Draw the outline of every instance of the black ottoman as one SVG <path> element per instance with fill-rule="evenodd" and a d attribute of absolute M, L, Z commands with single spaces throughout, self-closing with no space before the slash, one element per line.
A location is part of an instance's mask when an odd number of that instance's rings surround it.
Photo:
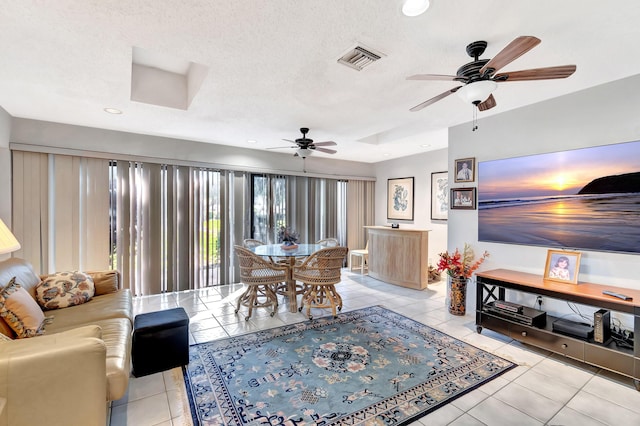
<path fill-rule="evenodd" d="M 189 318 L 183 308 L 175 308 L 156 312 L 140 314 L 135 317 L 132 344 L 133 375 L 137 377 L 143 376 L 188 364 L 189 360 Z"/>

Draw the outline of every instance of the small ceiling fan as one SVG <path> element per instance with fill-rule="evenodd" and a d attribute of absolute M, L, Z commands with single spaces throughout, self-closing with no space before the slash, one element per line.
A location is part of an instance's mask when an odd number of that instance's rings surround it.
<path fill-rule="evenodd" d="M 311 155 L 315 151 L 331 154 L 335 154 L 337 150 L 322 147 L 327 146 L 333 146 L 337 145 L 336 142 L 331 141 L 315 142 L 311 139 L 305 136 L 309 132 L 309 128 L 300 128 L 303 137 L 295 140 L 283 139 L 285 141 L 297 144 L 292 146 L 266 148 L 269 149 L 296 148 L 297 150 L 294 156 L 299 156 L 303 159 Z"/>
<path fill-rule="evenodd" d="M 479 59 L 487 47 L 487 41 L 477 41 L 470 44 L 466 47 L 466 53 L 474 59 L 457 70 L 456 75 L 420 74 L 407 77 L 407 80 L 449 80 L 464 83 L 415 106 L 410 111 L 418 111 L 445 98 L 453 93 L 457 93 L 462 99 L 475 105 L 479 111 L 484 111 L 496 106 L 496 101 L 492 93 L 497 87 L 496 83 L 534 80 L 557 79 L 569 77 L 576 71 L 576 65 L 569 65 L 540 68 L 509 72 L 495 73 L 499 70 L 538 45 L 542 40 L 532 36 L 519 36 L 503 49 L 492 59 Z"/>

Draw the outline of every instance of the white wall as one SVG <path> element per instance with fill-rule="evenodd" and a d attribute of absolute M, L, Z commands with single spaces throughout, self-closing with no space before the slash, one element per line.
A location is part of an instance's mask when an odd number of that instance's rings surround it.
<path fill-rule="evenodd" d="M 480 120 L 478 130 L 472 133 L 470 124 L 450 128 L 448 160 L 451 182 L 453 178 L 451 170 L 455 158 L 475 157 L 477 162 L 489 160 L 639 140 L 640 136 L 640 75 L 625 79 Z M 448 249 L 463 248 L 465 242 L 471 243 L 477 253 L 487 249 L 491 256 L 481 269 L 504 268 L 543 275 L 548 248 L 495 243 L 477 242 L 478 210 L 455 210 L 449 212 Z M 582 251 L 579 280 L 584 281 L 640 289 L 638 277 L 639 255 L 586 251 Z M 471 290 L 472 300 L 475 294 Z"/>
<path fill-rule="evenodd" d="M 393 222 L 399 223 L 401 228 L 414 229 L 425 229 L 430 230 L 429 237 L 429 258 L 434 266 L 437 261 L 439 253 L 447 249 L 447 221 L 432 221 L 430 212 L 431 200 L 431 172 L 447 171 L 447 150 L 443 149 L 417 155 L 381 162 L 375 164 L 376 176 L 376 208 L 375 213 L 376 225 L 386 226 Z M 414 177 L 414 221 L 387 220 L 387 180 L 391 178 Z"/>

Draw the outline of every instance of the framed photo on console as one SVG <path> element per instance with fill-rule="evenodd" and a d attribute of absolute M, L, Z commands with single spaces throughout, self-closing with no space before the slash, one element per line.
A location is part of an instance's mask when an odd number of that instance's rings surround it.
<path fill-rule="evenodd" d="M 553 250 L 548 250 L 544 275 L 544 279 L 554 281 L 574 284 L 578 284 L 578 278 L 581 253 L 573 251 Z"/>

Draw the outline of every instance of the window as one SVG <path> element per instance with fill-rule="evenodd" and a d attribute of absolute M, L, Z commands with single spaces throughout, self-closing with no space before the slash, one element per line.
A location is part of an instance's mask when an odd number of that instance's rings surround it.
<path fill-rule="evenodd" d="M 298 233 L 302 242 L 314 242 L 322 238 L 330 237 L 337 238 L 341 243 L 346 245 L 346 182 L 332 179 L 269 175 L 252 175 L 251 184 L 252 205 L 251 210 L 251 237 L 268 243 L 277 243 L 277 232 L 280 227 L 284 226 Z"/>
<path fill-rule="evenodd" d="M 111 255 L 112 267 L 117 267 L 122 273 L 125 286 L 132 289 L 136 295 L 151 294 L 204 287 L 221 283 L 220 263 L 221 259 L 220 171 L 191 167 L 117 161 L 110 164 L 110 215 Z"/>

